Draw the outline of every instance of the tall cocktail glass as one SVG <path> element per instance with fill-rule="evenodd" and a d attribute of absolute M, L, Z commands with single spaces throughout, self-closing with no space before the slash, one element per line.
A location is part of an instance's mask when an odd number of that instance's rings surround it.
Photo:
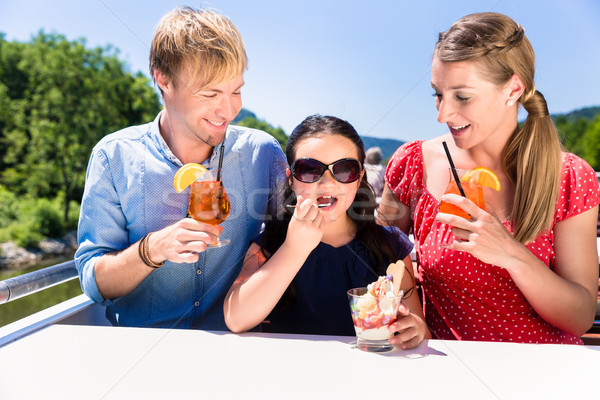
<path fill-rule="evenodd" d="M 208 170 L 191 185 L 190 195 L 188 207 L 188 213 L 193 219 L 213 225 L 217 225 L 226 220 L 230 212 L 230 201 L 221 180 L 217 180 L 217 170 Z M 216 243 L 206 245 L 210 248 L 221 247 L 229 243 L 230 239 L 225 239 L 219 238 Z"/>

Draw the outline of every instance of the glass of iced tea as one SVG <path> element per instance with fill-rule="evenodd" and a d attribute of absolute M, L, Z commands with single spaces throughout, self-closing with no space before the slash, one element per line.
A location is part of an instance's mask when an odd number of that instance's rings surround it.
<path fill-rule="evenodd" d="M 476 170 L 470 170 L 456 169 L 457 174 L 462 188 L 466 197 L 474 203 L 481 209 L 485 209 L 485 206 L 483 194 L 483 189 L 478 176 L 479 172 Z M 459 207 L 442 201 L 440 204 L 440 212 L 451 214 L 462 217 L 469 220 L 471 216 Z M 449 194 L 449 193 L 461 195 L 453 174 L 450 168 L 449 169 L 450 178 L 444 194 Z M 465 175 L 468 171 L 468 176 L 465 180 Z"/>
<path fill-rule="evenodd" d="M 221 180 L 217 180 L 217 170 L 208 170 L 201 175 L 201 177 L 191 184 L 188 212 L 189 216 L 198 221 L 204 222 L 213 225 L 217 225 L 226 220 L 230 212 L 230 201 Z M 206 244 L 210 248 L 221 247 L 229 243 L 229 239 L 218 238 L 217 242 L 212 244 Z"/>

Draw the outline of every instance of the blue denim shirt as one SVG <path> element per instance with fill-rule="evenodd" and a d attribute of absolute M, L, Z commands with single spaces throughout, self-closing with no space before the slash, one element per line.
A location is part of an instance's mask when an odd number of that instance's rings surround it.
<path fill-rule="evenodd" d="M 163 266 L 155 270 L 132 292 L 122 297 L 110 300 L 102 297 L 96 284 L 94 268 L 97 261 L 104 254 L 125 249 L 147 234 L 171 225 L 186 216 L 189 196 L 189 188 L 178 194 L 173 187 L 173 177 L 183 163 L 174 156 L 160 134 L 158 126 L 160 113 L 152 123 L 130 127 L 106 136 L 93 149 L 88 167 L 78 229 L 79 246 L 75 258 L 82 289 L 91 299 L 106 306 L 107 317 L 114 325 L 226 330 L 223 313 L 223 303 L 225 295 L 238 274 L 251 239 L 258 235 L 267 211 L 270 196 L 285 175 L 286 161 L 278 142 L 270 135 L 262 131 L 230 125 L 225 138 L 222 180 L 231 201 L 231 213 L 223 225 L 222 237 L 231 239 L 231 243 L 223 247 L 207 249 L 196 263 L 175 263 L 167 261 Z M 202 164 L 208 168 L 217 168 L 220 146 L 216 146 L 210 158 Z"/>

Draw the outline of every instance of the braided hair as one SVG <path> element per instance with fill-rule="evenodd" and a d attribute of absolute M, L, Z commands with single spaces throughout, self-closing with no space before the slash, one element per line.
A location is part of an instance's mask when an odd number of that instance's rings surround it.
<path fill-rule="evenodd" d="M 456 22 L 446 32 L 441 32 L 433 54 L 442 62 L 472 61 L 477 63 L 486 78 L 497 85 L 506 84 L 515 74 L 524 82 L 525 90 L 518 101 L 529 114 L 523 126 L 515 131 L 503 149 L 503 166 L 508 177 L 515 188 L 514 201 L 510 217 L 513 224 L 514 238 L 522 243 L 527 243 L 549 228 L 553 218 L 560 182 L 561 146 L 557 131 L 549 114 L 547 104 L 543 95 L 536 89 L 534 84 L 535 56 L 531 44 L 525 35 L 523 27 L 504 14 L 487 12 L 467 15 Z"/>

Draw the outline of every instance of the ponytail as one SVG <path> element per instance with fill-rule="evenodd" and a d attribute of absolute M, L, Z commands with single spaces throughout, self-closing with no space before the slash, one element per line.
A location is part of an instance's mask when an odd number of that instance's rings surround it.
<path fill-rule="evenodd" d="M 522 96 L 520 102 L 528 113 L 527 118 L 522 128 L 516 131 L 508 142 L 504 150 L 503 164 L 509 178 L 515 187 L 515 193 L 511 217 L 513 226 L 513 235 L 520 243 L 527 243 L 549 228 L 553 219 L 560 182 L 561 146 L 555 126 L 549 114 L 545 99 L 539 91 L 535 90 L 532 94 Z"/>

